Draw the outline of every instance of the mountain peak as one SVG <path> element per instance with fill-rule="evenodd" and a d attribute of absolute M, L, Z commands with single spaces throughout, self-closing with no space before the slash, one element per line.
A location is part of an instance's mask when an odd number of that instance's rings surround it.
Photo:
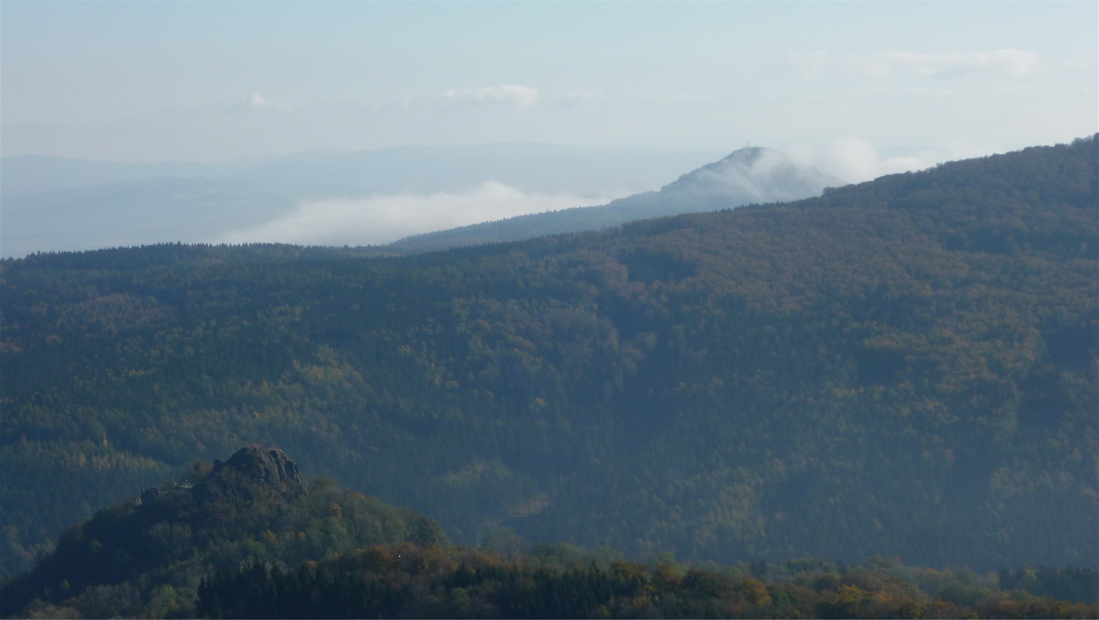
<path fill-rule="evenodd" d="M 678 179 L 660 190 L 660 195 L 687 195 L 697 202 L 700 196 L 720 200 L 732 206 L 752 203 L 785 202 L 819 195 L 825 187 L 845 185 L 840 179 L 810 166 L 800 163 L 779 151 L 763 147 L 746 147 L 734 151 L 724 158 L 683 175 Z"/>
<path fill-rule="evenodd" d="M 599 230 L 640 219 L 736 208 L 747 205 L 783 202 L 820 196 L 825 188 L 846 185 L 842 180 L 769 148 L 761 147 L 747 147 L 734 151 L 725 157 L 681 176 L 658 191 L 649 191 L 617 199 L 605 205 L 527 215 L 405 238 L 388 246 L 398 251 L 428 251 L 464 245 L 477 245 L 589 230 Z"/>
<path fill-rule="evenodd" d="M 754 161 L 760 157 L 767 153 L 777 153 L 779 152 L 763 147 L 753 147 L 747 146 L 733 151 L 721 161 L 729 160 L 746 161 Z"/>
<path fill-rule="evenodd" d="M 239 497 L 252 498 L 261 494 L 274 494 L 286 499 L 295 499 L 307 493 L 306 486 L 295 462 L 280 448 L 251 445 L 239 449 L 226 462 L 216 461 L 208 476 L 194 485 L 193 492 L 199 500 L 222 499 Z"/>

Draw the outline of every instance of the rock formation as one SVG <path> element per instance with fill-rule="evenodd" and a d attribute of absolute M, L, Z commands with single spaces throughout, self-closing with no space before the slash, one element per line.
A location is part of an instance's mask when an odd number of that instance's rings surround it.
<path fill-rule="evenodd" d="M 225 462 L 216 460 L 212 470 L 206 478 L 195 483 L 191 490 L 196 500 L 201 501 L 239 499 L 256 499 L 273 496 L 288 500 L 293 500 L 307 494 L 306 485 L 295 463 L 281 449 L 251 445 L 240 449 Z"/>

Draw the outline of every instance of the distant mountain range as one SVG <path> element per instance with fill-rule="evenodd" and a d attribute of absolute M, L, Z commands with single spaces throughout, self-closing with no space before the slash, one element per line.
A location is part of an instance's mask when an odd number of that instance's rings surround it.
<path fill-rule="evenodd" d="M 169 242 L 214 243 L 228 232 L 256 227 L 290 213 L 305 200 L 360 198 L 377 194 L 450 192 L 471 189 L 490 179 L 525 192 L 573 194 L 579 196 L 622 195 L 655 187 L 662 181 L 714 156 L 715 152 L 699 150 L 605 150 L 531 143 L 509 143 L 468 146 L 414 146 L 363 151 L 317 151 L 215 164 L 182 162 L 124 163 L 29 155 L 0 158 L 2 221 L 0 229 L 0 257 L 20 257 L 36 251 L 73 251 Z"/>
<path fill-rule="evenodd" d="M 305 202 L 409 193 L 424 194 L 465 191 L 489 180 L 536 194 L 567 193 L 597 203 L 599 195 L 623 195 L 650 187 L 707 157 L 700 151 L 607 151 L 537 144 L 499 144 L 478 146 L 412 147 L 355 152 L 319 151 L 217 164 L 178 162 L 136 164 L 34 156 L 9 157 L 1 159 L 3 220 L 0 229 L 0 257 L 20 257 L 36 251 L 70 251 L 135 246 L 166 242 L 221 243 L 232 232 L 254 229 L 289 215 Z M 410 253 L 608 228 L 633 220 L 697 211 L 711 211 L 758 203 L 780 202 L 819 195 L 824 187 L 842 185 L 842 181 L 767 148 L 746 148 L 682 176 L 657 191 L 643 191 L 600 206 L 580 206 L 411 236 L 379 249 L 383 253 Z M 259 236 L 261 241 L 287 241 Z"/>
<path fill-rule="evenodd" d="M 520 240 L 556 234 L 605 229 L 635 220 L 694 212 L 714 211 L 754 204 L 782 202 L 819 196 L 825 187 L 845 185 L 842 180 L 812 167 L 797 163 L 783 153 L 765 148 L 753 147 L 738 150 L 720 160 L 683 175 L 661 189 L 628 196 L 598 207 L 582 207 L 522 216 L 409 237 L 388 245 L 389 249 L 405 252 L 431 251 L 454 247 Z"/>

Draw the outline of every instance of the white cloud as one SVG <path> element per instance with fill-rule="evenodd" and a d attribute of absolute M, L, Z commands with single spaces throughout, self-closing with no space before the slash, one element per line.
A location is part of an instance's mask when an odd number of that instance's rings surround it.
<path fill-rule="evenodd" d="M 278 242 L 311 245 L 377 245 L 395 241 L 406 236 L 522 215 L 574 207 L 605 204 L 619 195 L 580 196 L 566 193 L 556 194 L 527 193 L 504 184 L 489 181 L 476 188 L 460 192 L 428 194 L 403 193 L 371 196 L 363 199 L 344 199 L 309 201 L 300 205 L 295 212 L 257 227 L 228 233 L 217 241 L 223 243 Z"/>
<path fill-rule="evenodd" d="M 446 99 L 454 101 L 486 102 L 505 103 L 521 107 L 532 107 L 538 102 L 539 96 L 538 90 L 527 86 L 507 84 L 493 86 L 481 87 L 463 90 L 447 90 L 442 94 Z"/>
<path fill-rule="evenodd" d="M 916 95 L 936 97 L 944 97 L 952 95 L 955 91 L 953 89 L 945 88 L 912 87 L 911 87 L 908 90 L 909 93 Z"/>
<path fill-rule="evenodd" d="M 848 74 L 876 80 L 883 80 L 907 74 L 927 78 L 976 73 L 1004 74 L 1014 76 L 1028 75 L 1036 68 L 1038 60 L 1035 53 L 1008 48 L 994 51 L 936 53 L 918 53 L 899 51 L 892 51 L 834 57 L 824 51 L 808 52 L 790 52 L 787 56 L 787 63 L 801 73 L 805 79 L 816 80 L 831 74 Z"/>
<path fill-rule="evenodd" d="M 797 160 L 825 171 L 847 182 L 855 183 L 871 180 L 882 175 L 924 169 L 932 164 L 916 156 L 884 158 L 873 145 L 862 139 L 851 137 L 836 139 L 823 148 L 811 148 L 796 146 L 788 149 L 790 156 Z"/>
<path fill-rule="evenodd" d="M 868 181 L 884 175 L 923 170 L 939 163 L 983 156 L 1005 151 L 998 145 L 959 141 L 955 141 L 934 149 L 924 149 L 902 155 L 886 156 L 868 141 L 854 137 L 843 137 L 835 140 L 823 147 L 813 148 L 801 146 L 788 147 L 784 149 L 792 158 L 832 174 L 847 182 L 854 183 Z"/>
<path fill-rule="evenodd" d="M 822 51 L 808 53 L 792 52 L 787 55 L 787 62 L 799 70 L 805 78 L 814 80 L 819 79 L 824 68 L 829 62 L 828 52 Z"/>
<path fill-rule="evenodd" d="M 824 152 L 838 177 L 855 181 L 863 181 L 872 179 L 882 175 L 926 167 L 916 158 L 891 159 L 885 158 L 869 142 L 856 138 L 843 138 L 833 141 Z"/>
<path fill-rule="evenodd" d="M 922 54 L 906 52 L 883 52 L 861 60 L 868 62 L 863 75 L 878 79 L 890 77 L 898 67 L 904 67 L 923 77 L 933 77 L 963 73 L 980 72 L 999 73 L 1019 76 L 1031 73 L 1036 63 L 1036 57 L 1034 53 L 1013 49 L 1004 49 L 992 52 L 979 52 Z"/>
<path fill-rule="evenodd" d="M 603 92 L 598 89 L 590 89 L 592 90 L 571 91 L 558 101 L 567 104 L 593 104 L 602 102 L 604 98 Z"/>
<path fill-rule="evenodd" d="M 255 92 L 237 103 L 237 107 L 265 110 L 285 111 L 289 111 L 298 107 L 298 102 L 290 99 L 278 99 L 267 97 L 261 92 Z"/>

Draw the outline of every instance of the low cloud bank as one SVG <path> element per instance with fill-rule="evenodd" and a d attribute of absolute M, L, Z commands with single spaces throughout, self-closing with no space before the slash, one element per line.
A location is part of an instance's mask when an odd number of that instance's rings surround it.
<path fill-rule="evenodd" d="M 521 107 L 532 107 L 538 102 L 539 96 L 538 90 L 527 86 L 508 84 L 462 90 L 447 90 L 442 94 L 447 100 L 456 101 L 502 103 L 512 104 Z"/>
<path fill-rule="evenodd" d="M 217 242 L 231 244 L 261 242 L 274 242 L 307 245 L 381 245 L 412 235 L 523 215 L 581 206 L 602 205 L 622 195 L 581 196 L 567 193 L 551 194 L 529 193 L 497 182 L 489 181 L 467 191 L 427 194 L 408 193 L 377 195 L 361 199 L 336 199 L 304 202 L 292 213 L 256 227 L 232 232 L 222 236 Z"/>
<path fill-rule="evenodd" d="M 934 149 L 917 149 L 903 155 L 888 156 L 883 154 L 869 142 L 859 138 L 848 137 L 835 140 L 823 147 L 814 147 L 795 146 L 784 149 L 793 159 L 829 173 L 849 183 L 857 183 L 872 180 L 883 175 L 922 170 L 944 162 L 983 156 L 1004 151 L 996 145 L 983 145 L 966 142 L 960 142 Z"/>
<path fill-rule="evenodd" d="M 604 205 L 631 192 L 591 194 L 527 192 L 499 182 L 488 181 L 470 189 L 452 192 L 379 194 L 361 198 L 314 200 L 302 202 L 293 212 L 260 225 L 223 234 L 216 242 L 233 244 L 263 242 L 337 246 L 384 245 L 408 236 L 531 214 L 582 206 Z M 837 178 L 838 184 L 865 182 L 884 175 L 925 169 L 939 163 L 1003 152 L 997 145 L 958 143 L 935 149 L 911 149 L 899 154 L 884 154 L 867 140 L 846 136 L 821 146 L 788 146 L 781 148 L 794 162 L 813 167 Z M 792 195 L 775 195 L 775 189 L 789 185 L 792 179 L 785 179 L 784 183 L 763 179 L 784 172 L 784 159 L 776 154 L 757 161 L 751 175 L 731 175 L 729 170 L 711 171 L 720 177 L 702 179 L 708 191 L 741 192 L 747 201 L 765 202 L 795 199 L 816 194 L 820 189 L 788 188 Z"/>

